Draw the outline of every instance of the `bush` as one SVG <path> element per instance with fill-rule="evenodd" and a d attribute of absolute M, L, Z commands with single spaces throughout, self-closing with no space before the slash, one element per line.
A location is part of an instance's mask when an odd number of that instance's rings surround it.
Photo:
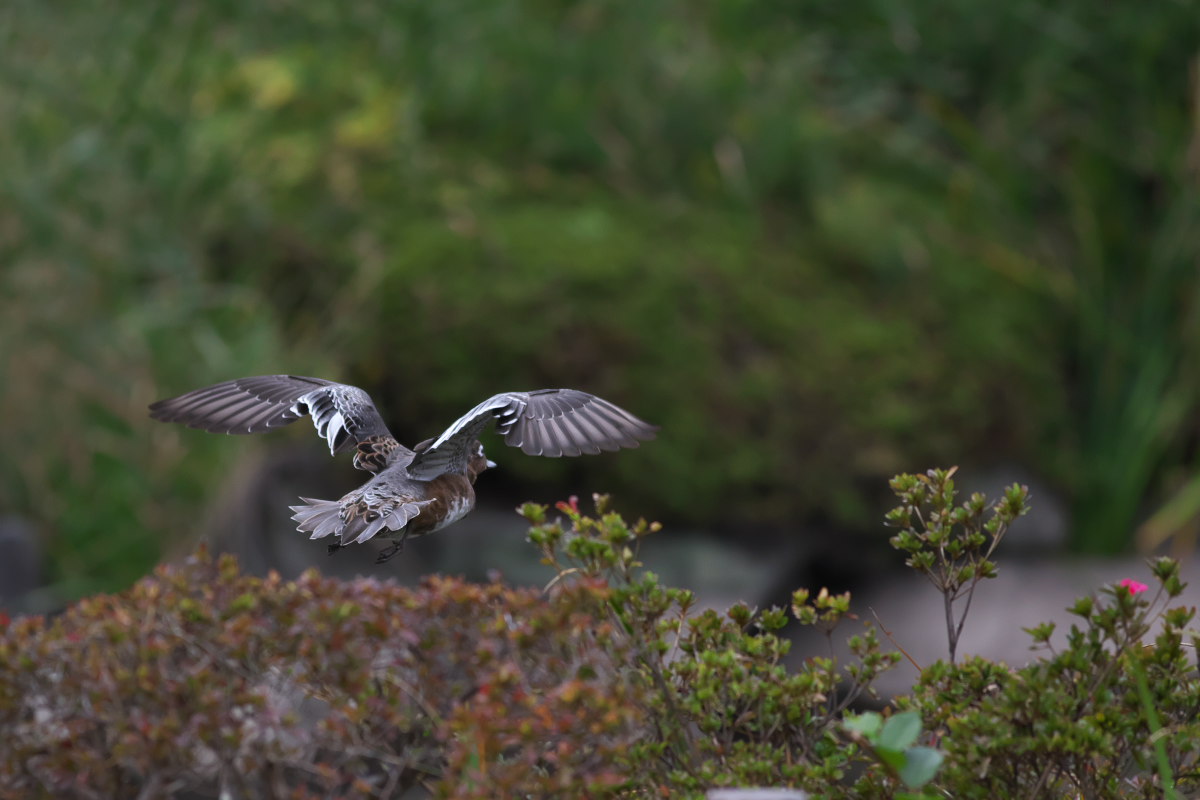
<path fill-rule="evenodd" d="M 308 572 L 295 581 L 243 576 L 232 558 L 199 552 L 178 567 L 164 566 L 123 594 L 85 599 L 59 617 L 6 620 L 0 643 L 0 792 L 6 797 L 233 796 L 262 797 L 399 797 L 421 785 L 438 797 L 701 797 L 710 786 L 795 785 L 823 797 L 1159 797 L 1197 790 L 1200 686 L 1182 648 L 1192 610 L 1161 608 L 1182 590 L 1177 564 L 1165 558 L 1152 566 L 1162 588 L 1152 602 L 1137 583 L 1106 588 L 1101 599 L 1083 598 L 1073 609 L 1082 619 L 1061 649 L 1051 648 L 1051 625 L 1029 631 L 1047 655 L 1019 670 L 977 659 L 934 663 L 893 713 L 846 716 L 846 711 L 900 655 L 881 651 L 872 627 L 851 638 L 852 663 L 814 655 L 792 670 L 783 665 L 789 643 L 779 636 L 789 617 L 832 636 L 852 617 L 849 596 L 797 590 L 790 608 L 692 612 L 692 593 L 663 586 L 636 561 L 637 543 L 659 526 L 627 523 L 597 496 L 595 516 L 582 513 L 575 502 L 524 506 L 532 542 L 557 574 L 543 592 L 431 576 L 415 590 L 371 579 L 336 581 Z M 1014 486 L 994 505 L 977 495 L 957 506 L 951 470 L 894 479 L 901 506 L 888 517 L 912 566 L 930 572 L 947 598 L 951 649 L 973 586 L 997 572 L 991 557 L 1005 529 L 1026 509 L 1024 489 Z M 1139 642 L 1157 620 L 1163 624 L 1151 648 Z"/>
<path fill-rule="evenodd" d="M 229 555 L 215 561 L 202 551 L 177 568 L 163 567 L 124 594 L 86 599 L 51 623 L 36 617 L 10 623 L 0 653 L 5 678 L 0 708 L 5 740 L 1 784 L 8 796 L 130 796 L 151 787 L 154 797 L 187 790 L 215 797 L 222 789 L 240 796 L 385 796 L 428 776 L 443 776 L 446 797 L 494 796 L 482 787 L 504 787 L 511 795 L 554 786 L 604 787 L 620 780 L 613 768 L 641 719 L 635 685 L 626 678 L 625 645 L 603 613 L 607 590 L 592 581 L 563 586 L 548 603 L 537 592 L 433 578 L 414 591 L 368 579 L 342 582 L 307 573 L 295 582 L 242 576 Z M 540 780 L 521 759 L 544 766 Z M 578 748 L 582 734 L 592 746 Z"/>

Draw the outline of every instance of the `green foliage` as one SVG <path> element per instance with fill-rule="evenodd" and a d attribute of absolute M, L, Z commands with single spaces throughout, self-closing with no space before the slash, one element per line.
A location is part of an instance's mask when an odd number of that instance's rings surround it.
<path fill-rule="evenodd" d="M 613 590 L 609 600 L 614 618 L 630 639 L 633 668 L 646 688 L 645 702 L 654 724 L 630 750 L 631 760 L 623 765 L 643 796 L 701 797 L 707 788 L 723 786 L 796 786 L 823 791 L 844 780 L 858 753 L 840 737 L 838 722 L 843 711 L 865 693 L 874 696 L 870 685 L 877 675 L 897 663 L 898 653 L 882 654 L 872 628 L 850 640 L 855 662 L 843 666 L 831 657 L 813 657 L 793 672 L 782 664 L 791 644 L 777 634 L 789 618 L 779 607 L 757 611 L 739 603 L 722 615 L 711 609 L 692 615 L 693 593 L 661 586 L 654 574 L 637 570 L 636 543 L 657 528 L 642 522 L 630 528 L 619 516 L 607 511 L 607 497 L 596 495 L 596 518 L 582 514 L 574 500 L 557 506 L 567 519 L 547 520 L 547 507 L 529 503 L 520 510 L 534 525 L 529 537 L 564 582 L 577 576 L 606 575 Z M 806 592 L 796 592 L 791 615 L 803 624 L 820 626 L 828 636 L 848 617 L 849 595 L 834 598 L 823 589 L 811 602 Z"/>

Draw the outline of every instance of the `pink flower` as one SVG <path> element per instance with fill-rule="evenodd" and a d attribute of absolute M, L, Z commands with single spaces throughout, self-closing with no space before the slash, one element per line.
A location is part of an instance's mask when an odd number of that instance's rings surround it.
<path fill-rule="evenodd" d="M 1120 581 L 1119 586 L 1128 589 L 1131 595 L 1136 595 L 1147 590 L 1149 588 L 1147 585 L 1131 579 L 1127 578 Z"/>
<path fill-rule="evenodd" d="M 560 501 L 556 504 L 556 508 L 564 513 L 571 515 L 579 515 L 578 498 L 576 495 L 571 495 L 568 501 Z"/>

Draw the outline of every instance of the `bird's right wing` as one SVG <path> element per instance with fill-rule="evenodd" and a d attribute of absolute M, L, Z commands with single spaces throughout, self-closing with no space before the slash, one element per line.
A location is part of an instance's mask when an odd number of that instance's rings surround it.
<path fill-rule="evenodd" d="M 507 445 L 518 447 L 527 454 L 554 457 L 593 454 L 638 446 L 640 441 L 653 439 L 658 427 L 644 422 L 625 410 L 599 397 L 574 389 L 547 389 L 535 391 L 498 394 L 481 403 L 454 423 L 427 448 L 420 448 L 408 470 L 414 477 L 429 479 L 445 472 L 462 472 L 466 467 L 470 445 L 490 422 L 495 421 Z"/>
<path fill-rule="evenodd" d="M 356 446 L 355 466 L 375 473 L 399 458 L 412 458 L 412 452 L 398 443 L 387 428 L 368 393 L 356 387 L 316 378 L 286 375 L 271 375 L 235 379 L 154 403 L 150 407 L 150 416 L 156 420 L 181 423 L 189 427 L 218 433 L 245 434 L 264 432 L 290 423 L 310 414 L 318 434 L 328 442 L 332 455 Z"/>

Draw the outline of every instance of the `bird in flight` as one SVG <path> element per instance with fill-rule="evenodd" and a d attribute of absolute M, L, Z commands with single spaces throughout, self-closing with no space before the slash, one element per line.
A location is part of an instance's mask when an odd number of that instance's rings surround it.
<path fill-rule="evenodd" d="M 428 534 L 460 520 L 475 507 L 474 483 L 480 473 L 496 465 L 485 456 L 479 436 L 493 421 L 506 443 L 528 454 L 555 457 L 596 453 L 640 446 L 639 442 L 654 438 L 656 428 L 600 397 L 570 388 L 499 393 L 477 405 L 438 436 L 409 449 L 398 442 L 386 426 L 369 395 L 360 388 L 317 378 L 272 374 L 231 380 L 153 403 L 149 406 L 151 418 L 217 433 L 248 434 L 268 431 L 309 415 L 319 435 L 327 441 L 332 454 L 354 450 L 353 466 L 374 474 L 365 484 L 337 500 L 302 499 L 304 504 L 290 507 L 299 530 L 316 539 L 332 537 L 329 552 L 382 535 L 392 541 L 375 562 L 381 564 L 402 551 L 406 538 Z"/>

